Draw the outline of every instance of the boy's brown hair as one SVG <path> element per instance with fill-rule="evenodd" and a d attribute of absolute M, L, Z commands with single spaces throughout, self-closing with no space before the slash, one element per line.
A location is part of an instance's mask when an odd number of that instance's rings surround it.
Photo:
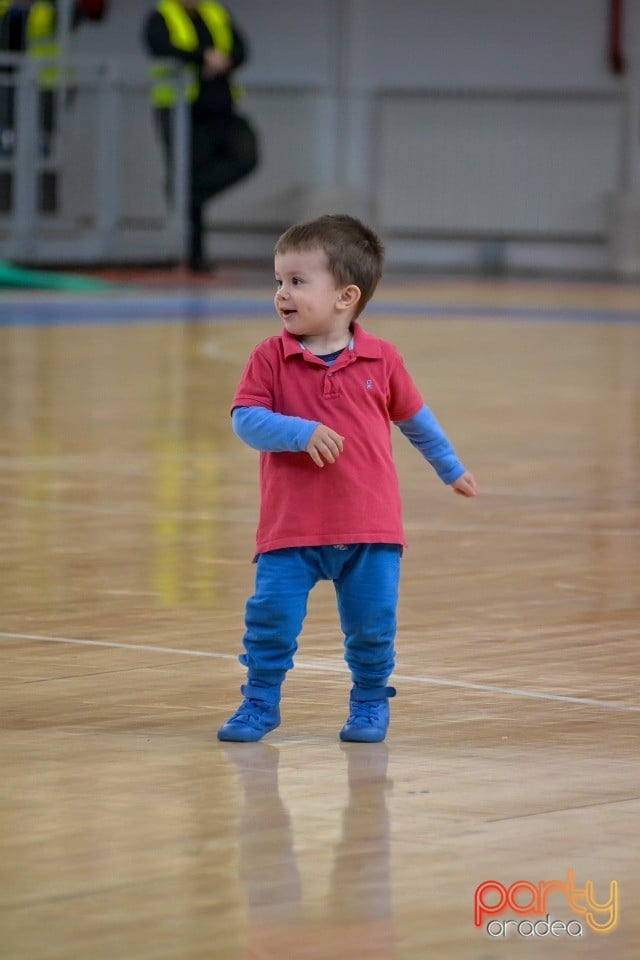
<path fill-rule="evenodd" d="M 360 314 L 373 295 L 381 277 L 384 258 L 384 246 L 377 234 L 354 217 L 341 214 L 321 216 L 313 220 L 293 225 L 277 240 L 275 254 L 283 254 L 288 252 L 321 249 L 327 257 L 329 270 L 338 286 L 354 284 L 360 288 L 361 296 L 355 316 Z"/>

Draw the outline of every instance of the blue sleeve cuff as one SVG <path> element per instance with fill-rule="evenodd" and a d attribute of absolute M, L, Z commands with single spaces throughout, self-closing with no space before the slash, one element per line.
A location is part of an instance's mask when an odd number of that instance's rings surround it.
<path fill-rule="evenodd" d="M 232 426 L 237 436 L 250 447 L 267 452 L 301 452 L 305 451 L 310 438 L 318 423 L 307 419 L 279 414 L 261 406 L 251 406 L 247 407 L 236 407 L 232 412 Z"/>
<path fill-rule="evenodd" d="M 431 465 L 444 483 L 451 484 L 463 474 L 466 469 L 457 456 L 453 446 L 431 410 L 425 405 L 417 414 L 406 420 L 395 423 L 403 434 Z"/>

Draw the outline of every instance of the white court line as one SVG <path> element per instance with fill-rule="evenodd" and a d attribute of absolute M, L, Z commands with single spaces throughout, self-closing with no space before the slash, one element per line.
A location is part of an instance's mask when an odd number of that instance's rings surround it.
<path fill-rule="evenodd" d="M 394 673 L 392 679 L 404 682 L 483 691 L 493 693 L 590 706 L 630 712 L 640 712 L 640 706 L 620 701 L 610 701 L 532 691 L 494 685 L 455 680 L 449 680 Z M 230 660 L 237 660 L 237 655 L 210 651 L 194 650 L 110 641 L 0 632 L 0 638 L 17 639 L 80 645 L 173 654 L 191 657 L 203 657 Z M 335 665 L 322 661 L 314 661 L 302 659 L 296 661 L 296 669 L 330 673 L 347 673 L 346 667 Z"/>

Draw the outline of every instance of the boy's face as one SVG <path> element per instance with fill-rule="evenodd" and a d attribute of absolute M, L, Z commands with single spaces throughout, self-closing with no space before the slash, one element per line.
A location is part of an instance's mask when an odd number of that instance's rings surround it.
<path fill-rule="evenodd" d="M 360 289 L 354 285 L 338 287 L 328 267 L 326 255 L 321 249 L 299 251 L 289 251 L 275 256 L 275 274 L 277 286 L 274 301 L 278 313 L 288 331 L 299 338 L 326 337 L 348 331 L 360 296 Z"/>

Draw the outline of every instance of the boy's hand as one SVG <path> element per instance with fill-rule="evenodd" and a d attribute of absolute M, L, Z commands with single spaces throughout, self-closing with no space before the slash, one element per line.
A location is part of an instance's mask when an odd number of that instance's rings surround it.
<path fill-rule="evenodd" d="M 452 489 L 458 494 L 467 497 L 472 497 L 476 496 L 478 491 L 476 481 L 473 475 L 467 471 L 451 484 Z"/>
<path fill-rule="evenodd" d="M 328 463 L 334 463 L 337 458 L 343 450 L 343 442 L 344 438 L 335 431 L 323 424 L 319 424 L 314 430 L 306 447 L 306 450 L 318 467 L 324 467 L 324 460 Z"/>

